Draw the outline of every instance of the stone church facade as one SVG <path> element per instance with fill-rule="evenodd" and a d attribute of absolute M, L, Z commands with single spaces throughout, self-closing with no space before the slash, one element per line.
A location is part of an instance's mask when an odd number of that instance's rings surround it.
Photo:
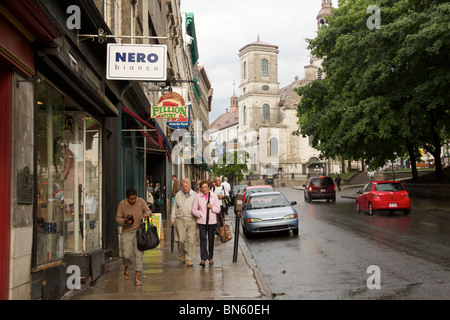
<path fill-rule="evenodd" d="M 325 77 L 321 67 L 322 60 L 312 55 L 309 66 L 305 66 L 305 78 L 301 80 L 296 76 L 294 81 L 286 87 L 279 88 L 278 75 L 278 46 L 261 41 L 258 35 L 257 41 L 246 45 L 239 50 L 241 80 L 239 86 L 239 97 L 233 95 L 229 111 L 222 115 L 210 125 L 210 137 L 215 147 L 220 146 L 229 151 L 231 149 L 245 150 L 250 155 L 249 174 L 248 179 L 265 181 L 272 176 L 275 186 L 292 186 L 302 184 L 310 175 L 323 175 L 342 171 L 339 163 L 329 159 L 320 159 L 320 152 L 312 147 L 310 138 L 292 135 L 298 128 L 297 108 L 301 98 L 294 89 L 303 86 L 317 79 Z M 322 0 L 322 8 L 317 17 L 319 27 L 326 22 L 325 17 L 331 15 L 331 0 Z"/>

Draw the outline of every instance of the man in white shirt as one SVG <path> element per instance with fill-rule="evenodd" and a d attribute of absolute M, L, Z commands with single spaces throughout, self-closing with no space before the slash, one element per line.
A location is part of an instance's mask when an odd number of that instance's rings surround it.
<path fill-rule="evenodd" d="M 215 178 L 215 184 L 212 188 L 213 192 L 218 195 L 219 200 L 221 208 L 221 212 L 220 213 L 221 217 L 218 217 L 218 227 L 221 227 L 223 224 L 222 218 L 225 219 L 225 215 L 227 212 L 228 208 L 223 199 L 225 196 L 230 194 L 226 192 L 225 186 L 223 186 L 222 181 L 220 177 L 216 177 L 218 178 Z"/>
<path fill-rule="evenodd" d="M 222 184 L 224 186 L 225 192 L 228 195 L 230 195 L 231 187 L 227 180 L 228 180 L 226 176 L 225 178 L 224 176 Z"/>

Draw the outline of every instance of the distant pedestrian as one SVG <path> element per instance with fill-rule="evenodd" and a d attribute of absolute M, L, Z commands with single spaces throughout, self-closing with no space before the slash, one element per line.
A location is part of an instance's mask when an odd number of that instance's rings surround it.
<path fill-rule="evenodd" d="M 179 180 L 177 179 L 176 175 L 172 175 L 172 190 L 171 197 L 174 198 L 177 193 L 181 190 L 181 184 Z"/>
<path fill-rule="evenodd" d="M 170 212 L 173 206 L 175 196 L 181 189 L 181 184 L 179 180 L 177 179 L 176 175 L 172 175 L 172 191 L 170 197 L 170 201 L 171 205 Z"/>
<path fill-rule="evenodd" d="M 228 178 L 227 177 L 223 177 L 222 185 L 223 185 L 225 189 L 225 193 L 228 195 L 229 195 L 231 190 L 231 186 L 228 181 Z"/>
<path fill-rule="evenodd" d="M 140 274 L 143 270 L 143 260 L 144 252 L 139 250 L 137 246 L 137 239 L 136 232 L 139 228 L 141 219 L 151 216 L 151 212 L 147 205 L 146 201 L 144 199 L 137 197 L 137 191 L 133 188 L 129 188 L 126 192 L 127 198 L 121 201 L 119 204 L 116 216 L 116 221 L 119 225 L 123 225 L 121 236 L 121 245 L 124 268 L 124 275 L 125 279 L 130 279 L 129 268 L 133 261 L 135 261 L 135 283 L 137 286 L 141 285 L 139 278 Z"/>
<path fill-rule="evenodd" d="M 155 183 L 154 192 L 154 203 L 155 205 L 154 212 L 161 212 L 163 204 L 163 197 L 161 194 L 161 190 L 160 183 L 158 182 Z"/>
<path fill-rule="evenodd" d="M 338 174 L 336 178 L 335 177 L 335 182 L 338 188 L 338 191 L 341 191 L 341 186 L 340 188 L 341 184 L 341 178 L 339 174 Z"/>
<path fill-rule="evenodd" d="M 154 206 L 153 187 L 151 182 L 147 180 L 146 196 L 146 200 L 148 207 L 152 210 L 154 210 Z"/>
<path fill-rule="evenodd" d="M 217 227 L 217 214 L 220 213 L 220 205 L 219 200 L 216 194 L 210 191 L 208 180 L 202 180 L 200 183 L 201 192 L 196 195 L 193 203 L 192 212 L 197 219 L 197 223 L 199 228 L 201 260 L 200 264 L 203 268 L 205 265 L 205 261 L 208 260 L 211 266 L 214 262 L 213 258 L 214 250 L 214 243 L 215 231 Z"/>
<path fill-rule="evenodd" d="M 175 240 L 178 244 L 178 252 L 180 257 L 180 261 L 184 264 L 187 260 L 187 266 L 192 266 L 195 258 L 195 239 L 197 231 L 197 218 L 192 214 L 192 209 L 195 197 L 197 194 L 191 187 L 191 181 L 188 179 L 183 179 L 182 184 L 182 189 L 176 194 L 171 215 L 171 227 L 174 226 L 175 230 Z"/>
<path fill-rule="evenodd" d="M 224 200 L 224 198 L 227 194 L 229 197 L 229 193 L 227 193 L 225 188 L 222 184 L 221 178 L 217 177 L 215 180 L 215 184 L 211 189 L 211 191 L 215 193 L 218 197 L 220 205 L 220 215 L 224 218 L 225 218 L 225 214 L 227 214 L 228 208 Z M 222 219 L 218 219 L 218 226 L 221 227 L 222 225 Z"/>

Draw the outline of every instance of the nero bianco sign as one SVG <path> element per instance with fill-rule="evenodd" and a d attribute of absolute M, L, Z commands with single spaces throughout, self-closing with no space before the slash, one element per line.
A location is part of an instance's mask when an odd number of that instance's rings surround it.
<path fill-rule="evenodd" d="M 107 79 L 114 80 L 129 80 L 152 81 L 166 81 L 167 59 L 167 45 L 117 44 L 109 43 L 107 49 Z"/>

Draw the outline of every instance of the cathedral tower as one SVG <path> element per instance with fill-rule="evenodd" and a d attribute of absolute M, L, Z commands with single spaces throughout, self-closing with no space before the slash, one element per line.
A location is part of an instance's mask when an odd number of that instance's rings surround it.
<path fill-rule="evenodd" d="M 318 28 L 327 23 L 326 17 L 331 15 L 332 1 L 330 0 L 322 0 L 322 7 L 318 14 L 316 20 L 317 18 Z"/>
<path fill-rule="evenodd" d="M 257 41 L 249 44 L 240 49 L 239 53 L 241 73 L 239 105 L 239 111 L 240 125 L 243 130 L 248 129 L 258 129 L 261 125 L 275 123 L 278 113 L 278 103 L 280 98 L 278 76 L 278 46 L 272 45 L 261 41 L 258 35 Z"/>

